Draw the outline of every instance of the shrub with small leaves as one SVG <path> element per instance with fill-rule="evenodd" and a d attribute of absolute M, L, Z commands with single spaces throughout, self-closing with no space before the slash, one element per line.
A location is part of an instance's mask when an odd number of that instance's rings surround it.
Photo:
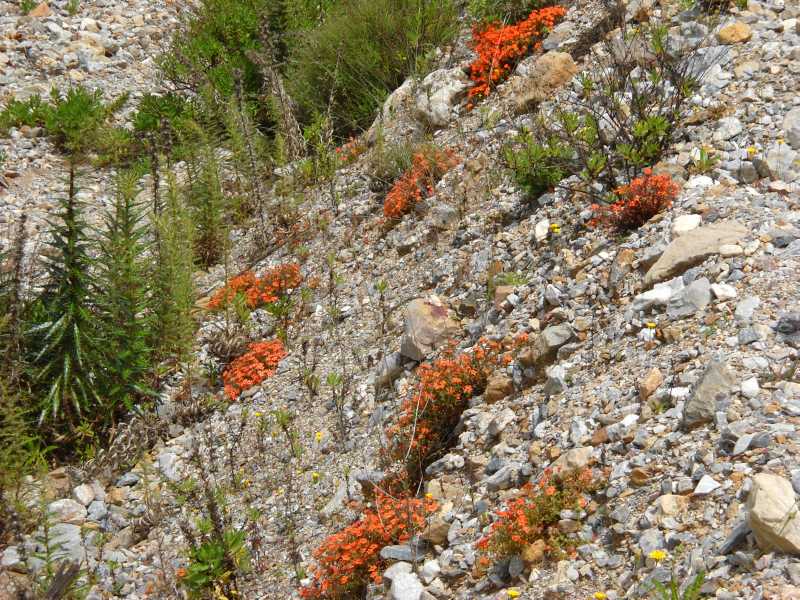
<path fill-rule="evenodd" d="M 558 526 L 562 510 L 582 511 L 588 504 L 588 494 L 598 488 L 590 469 L 557 473 L 547 468 L 537 485 L 529 483 L 523 486 L 520 496 L 508 502 L 506 509 L 497 513 L 497 520 L 491 525 L 489 533 L 476 544 L 484 554 L 481 563 L 486 567 L 492 559 L 498 560 L 523 553 L 526 547 L 540 540 L 545 542 L 543 549 L 545 556 L 559 558 L 573 549 L 580 540 L 567 537 Z"/>
<path fill-rule="evenodd" d="M 248 352 L 233 361 L 223 373 L 223 381 L 226 394 L 231 400 L 235 400 L 242 392 L 260 383 L 274 374 L 280 362 L 287 354 L 283 344 L 280 340 L 267 341 L 251 343 L 248 348 Z"/>
<path fill-rule="evenodd" d="M 339 532 L 328 537 L 314 553 L 318 566 L 312 573 L 312 583 L 301 590 L 301 597 L 307 599 L 341 600 L 362 597 L 368 583 L 381 583 L 382 572 L 386 566 L 385 562 L 380 556 L 380 551 L 384 546 L 406 542 L 417 531 L 422 531 L 427 519 L 438 507 L 432 499 L 398 498 L 378 494 L 375 501 L 375 508 L 365 511 L 361 518 Z"/>
<path fill-rule="evenodd" d="M 651 169 L 645 169 L 642 177 L 636 178 L 628 184 L 617 189 L 615 193 L 617 198 L 613 203 L 605 205 L 593 204 L 592 208 L 596 215 L 591 223 L 608 227 L 621 231 L 625 231 L 638 228 L 654 216 L 670 207 L 677 195 L 679 187 L 668 175 L 653 175 Z"/>
<path fill-rule="evenodd" d="M 428 151 L 415 154 L 412 159 L 412 167 L 397 180 L 385 198 L 383 209 L 384 217 L 388 220 L 394 220 L 398 219 L 412 210 L 415 204 L 433 193 L 433 187 L 446 172 L 456 164 L 456 159 L 454 154 L 451 150 L 443 151 L 432 149 Z"/>

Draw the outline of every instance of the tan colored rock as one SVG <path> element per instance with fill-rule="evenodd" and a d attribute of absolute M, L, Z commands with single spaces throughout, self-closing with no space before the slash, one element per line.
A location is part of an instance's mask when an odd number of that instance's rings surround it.
<path fill-rule="evenodd" d="M 38 4 L 35 8 L 28 13 L 28 16 L 39 18 L 43 18 L 52 15 L 52 12 L 47 2 L 43 2 Z"/>
<path fill-rule="evenodd" d="M 630 248 L 622 248 L 616 255 L 609 270 L 608 279 L 608 289 L 613 293 L 617 290 L 619 286 L 631 270 L 635 257 L 635 251 Z"/>
<path fill-rule="evenodd" d="M 458 324 L 450 318 L 448 308 L 437 298 L 433 296 L 427 299 L 419 298 L 411 301 L 406 310 L 405 330 L 401 342 L 400 352 L 405 356 L 416 361 L 422 361 L 435 350 L 443 345 L 457 334 L 459 330 Z"/>
<path fill-rule="evenodd" d="M 736 243 L 744 239 L 749 230 L 742 224 L 731 220 L 711 224 L 691 230 L 669 244 L 664 252 L 648 271 L 644 279 L 645 286 L 649 287 L 654 284 L 672 277 L 701 262 L 710 256 L 718 253 L 721 246 Z"/>
<path fill-rule="evenodd" d="M 526 546 L 522 553 L 522 559 L 527 566 L 531 566 L 541 562 L 544 560 L 546 548 L 546 542 L 542 539 L 538 539 L 534 542 Z"/>
<path fill-rule="evenodd" d="M 435 545 L 442 545 L 446 544 L 448 540 L 447 536 L 451 525 L 445 521 L 441 515 L 437 514 L 432 517 L 422 535 L 423 539 Z"/>
<path fill-rule="evenodd" d="M 759 473 L 753 479 L 753 484 L 747 500 L 748 520 L 760 548 L 766 552 L 777 551 L 800 555 L 800 513 L 796 496 L 790 481 L 780 476 L 768 473 Z"/>
<path fill-rule="evenodd" d="M 440 501 L 450 500 L 457 504 L 461 502 L 466 494 L 463 485 L 452 483 L 442 479 L 437 479 L 427 482 L 425 490 L 426 494 L 435 500 Z"/>
<path fill-rule="evenodd" d="M 484 398 L 487 403 L 494 403 L 507 397 L 513 393 L 514 388 L 512 379 L 503 373 L 495 373 L 489 378 L 484 395 Z"/>
<path fill-rule="evenodd" d="M 752 36 L 752 31 L 750 26 L 745 23 L 737 21 L 721 28 L 717 36 L 719 40 L 722 44 L 733 44 L 742 43 L 750 40 Z"/>
<path fill-rule="evenodd" d="M 664 381 L 664 377 L 658 368 L 655 367 L 651 369 L 639 383 L 638 387 L 640 398 L 642 402 L 646 401 Z"/>
<path fill-rule="evenodd" d="M 590 464 L 593 454 L 593 447 L 583 447 L 571 449 L 562 455 L 553 463 L 553 467 L 563 471 L 571 471 L 585 468 Z"/>
<path fill-rule="evenodd" d="M 514 286 L 510 285 L 500 285 L 495 288 L 494 295 L 494 305 L 496 309 L 500 310 L 505 299 L 514 291 Z"/>
<path fill-rule="evenodd" d="M 687 497 L 673 494 L 666 494 L 661 496 L 655 501 L 655 505 L 658 511 L 661 516 L 669 516 L 673 517 L 678 515 L 685 511 L 689 505 L 689 498 Z"/>
<path fill-rule="evenodd" d="M 552 97 L 553 93 L 571 80 L 579 69 L 569 53 L 550 51 L 537 58 L 531 66 L 518 68 L 518 76 L 512 80 L 510 94 L 514 96 L 515 110 L 519 113 L 528 112 L 537 104 Z"/>

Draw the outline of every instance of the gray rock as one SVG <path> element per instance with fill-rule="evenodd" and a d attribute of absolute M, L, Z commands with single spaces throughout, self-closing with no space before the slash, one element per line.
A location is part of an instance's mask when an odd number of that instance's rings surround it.
<path fill-rule="evenodd" d="M 654 265 L 648 270 L 644 280 L 645 286 L 650 286 L 682 272 L 688 268 L 700 263 L 708 257 L 718 253 L 720 246 L 727 244 L 734 244 L 744 239 L 749 231 L 745 226 L 735 221 L 723 221 L 700 227 L 688 232 L 677 239 L 672 241 Z"/>
<path fill-rule="evenodd" d="M 714 134 L 714 139 L 718 141 L 723 141 L 731 139 L 743 131 L 743 125 L 739 119 L 735 117 L 726 117 L 719 120 L 717 124 L 717 130 Z"/>
<path fill-rule="evenodd" d="M 48 512 L 55 521 L 77 525 L 83 524 L 86 518 L 87 512 L 83 504 L 71 499 L 63 499 L 52 502 L 48 506 Z"/>
<path fill-rule="evenodd" d="M 684 407 L 683 418 L 683 427 L 692 428 L 713 420 L 717 402 L 727 399 L 733 389 L 736 381 L 724 362 L 713 359 L 708 365 L 699 382 L 686 402 Z"/>
<path fill-rule="evenodd" d="M 710 283 L 708 279 L 704 277 L 693 282 L 687 287 L 670 297 L 667 308 L 667 313 L 670 318 L 674 320 L 692 316 L 699 311 L 704 310 L 711 300 L 711 292 Z"/>
<path fill-rule="evenodd" d="M 452 68 L 450 69 L 440 69 L 432 72 L 423 79 L 416 95 L 416 107 L 417 117 L 426 125 L 433 128 L 445 127 L 457 114 L 456 108 L 465 95 L 470 85 L 469 79 L 462 68 Z"/>
<path fill-rule="evenodd" d="M 773 180 L 779 180 L 789 183 L 795 180 L 798 176 L 798 172 L 796 169 L 796 161 L 799 153 L 786 144 L 775 143 L 766 152 L 764 159 L 769 170 L 770 175 Z"/>
<path fill-rule="evenodd" d="M 407 562 L 396 562 L 390 566 L 384 571 L 383 576 L 384 581 L 390 583 L 399 575 L 411 573 L 413 569 L 412 565 Z"/>
<path fill-rule="evenodd" d="M 760 306 L 761 302 L 759 298 L 755 296 L 748 296 L 738 302 L 734 313 L 734 317 L 738 323 L 749 323 L 751 320 L 756 309 Z"/>
<path fill-rule="evenodd" d="M 424 555 L 424 549 L 420 547 L 413 547 L 408 544 L 402 544 L 398 545 L 392 545 L 383 547 L 380 552 L 380 556 L 387 560 L 409 562 L 409 563 L 417 561 Z"/>
<path fill-rule="evenodd" d="M 783 127 L 787 142 L 796 150 L 800 150 L 800 107 L 790 110 L 785 116 L 783 122 Z"/>
<path fill-rule="evenodd" d="M 643 532 L 640 537 L 638 543 L 644 554 L 646 555 L 655 550 L 661 549 L 665 549 L 665 542 L 663 534 L 656 528 L 652 528 Z"/>
<path fill-rule="evenodd" d="M 516 463 L 512 463 L 501 468 L 495 473 L 486 479 L 485 482 L 489 491 L 495 491 L 509 489 L 518 485 L 520 478 L 520 465 Z"/>
<path fill-rule="evenodd" d="M 127 487 L 136 485 L 140 481 L 140 476 L 133 472 L 127 472 L 119 478 L 116 482 L 116 487 Z"/>

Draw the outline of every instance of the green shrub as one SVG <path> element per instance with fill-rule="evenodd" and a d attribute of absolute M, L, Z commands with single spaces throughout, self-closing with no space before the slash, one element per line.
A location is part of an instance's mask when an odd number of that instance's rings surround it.
<path fill-rule="evenodd" d="M 0 132 L 7 134 L 9 128 L 14 127 L 20 127 L 24 125 L 32 127 L 42 124 L 44 119 L 42 99 L 40 95 L 36 94 L 24 101 L 15 99 L 11 99 L 0 114 Z"/>
<path fill-rule="evenodd" d="M 317 114 L 330 114 L 336 133 L 341 137 L 369 126 L 377 109 L 389 93 L 401 85 L 407 76 L 420 70 L 432 50 L 452 39 L 457 27 L 457 13 L 453 0 L 344 0 L 331 9 L 326 19 L 320 26 L 301 35 L 296 44 L 290 51 L 290 63 L 286 78 L 289 92 L 301 108 L 303 118 L 307 123 Z"/>
<path fill-rule="evenodd" d="M 189 554 L 189 564 L 182 582 L 189 592 L 191 597 L 205 597 L 205 594 L 214 590 L 215 586 L 226 586 L 233 575 L 237 572 L 248 572 L 250 556 L 245 543 L 245 531 L 226 530 L 220 540 L 215 536 L 211 536 L 200 544 L 190 549 Z"/>
<path fill-rule="evenodd" d="M 517 181 L 530 196 L 536 197 L 567 177 L 576 176 L 581 180 L 574 186 L 595 199 L 603 199 L 611 192 L 639 175 L 645 168 L 657 163 L 678 134 L 678 125 L 687 112 L 689 99 L 698 86 L 699 76 L 712 64 L 708 56 L 701 58 L 694 47 L 669 48 L 667 44 L 667 26 L 656 21 L 628 30 L 623 20 L 618 37 L 603 41 L 601 50 L 593 52 L 592 61 L 596 68 L 580 77 L 580 90 L 558 105 L 539 112 L 530 131 L 522 135 L 505 153 Z"/>
<path fill-rule="evenodd" d="M 469 0 L 468 7 L 469 14 L 477 21 L 482 22 L 502 21 L 509 23 L 515 23 L 523 19 L 533 11 L 543 7 L 555 4 L 555 0 Z"/>

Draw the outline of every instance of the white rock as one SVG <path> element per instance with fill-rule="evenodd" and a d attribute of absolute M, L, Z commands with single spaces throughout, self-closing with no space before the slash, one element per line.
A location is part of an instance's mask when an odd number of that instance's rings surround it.
<path fill-rule="evenodd" d="M 441 69 L 434 71 L 425 77 L 421 83 L 420 88 L 416 96 L 416 108 L 418 117 L 429 126 L 436 127 L 444 127 L 457 115 L 456 106 L 465 95 L 470 84 L 469 80 L 461 67 L 451 69 Z"/>
<path fill-rule="evenodd" d="M 700 226 L 702 222 L 702 216 L 695 214 L 679 215 L 673 222 L 671 231 L 673 236 L 677 237 Z"/>
<path fill-rule="evenodd" d="M 749 524 L 760 547 L 765 551 L 779 551 L 800 555 L 800 513 L 797 507 L 797 499 L 790 481 L 780 476 L 768 473 L 759 473 L 753 479 L 753 484 L 747 502 Z"/>
<path fill-rule="evenodd" d="M 61 499 L 53 502 L 48 505 L 48 511 L 54 520 L 61 523 L 80 525 L 85 522 L 87 512 L 85 507 L 78 502 L 72 499 Z"/>
<path fill-rule="evenodd" d="M 427 584 L 429 584 L 440 574 L 441 570 L 438 560 L 432 559 L 425 562 L 420 570 L 420 575 L 423 581 Z"/>
<path fill-rule="evenodd" d="M 392 600 L 420 600 L 424 589 L 417 575 L 413 573 L 399 573 L 393 579 L 390 591 Z"/>
<path fill-rule="evenodd" d="M 740 245 L 736 244 L 724 244 L 719 247 L 719 254 L 723 257 L 730 257 L 742 255 L 744 253 L 744 249 Z"/>
<path fill-rule="evenodd" d="M 708 475 L 704 475 L 700 480 L 697 485 L 694 491 L 694 495 L 706 495 L 710 493 L 719 488 L 721 484 Z"/>
<path fill-rule="evenodd" d="M 534 234 L 536 242 L 543 242 L 547 237 L 549 232 L 550 224 L 550 219 L 543 219 L 536 223 L 534 230 Z"/>
<path fill-rule="evenodd" d="M 742 382 L 741 387 L 741 391 L 744 396 L 748 398 L 753 398 L 757 397 L 760 390 L 759 384 L 757 378 L 753 377 Z"/>
<path fill-rule="evenodd" d="M 73 489 L 73 495 L 77 501 L 81 503 L 82 505 L 87 506 L 95 499 L 95 494 L 93 489 L 90 484 L 82 484 Z"/>
<path fill-rule="evenodd" d="M 704 175 L 699 175 L 693 177 L 688 180 L 686 184 L 686 188 L 691 189 L 696 189 L 710 187 L 714 185 L 714 181 L 711 177 Z"/>
<path fill-rule="evenodd" d="M 737 297 L 737 292 L 736 288 L 728 284 L 723 284 L 716 283 L 711 285 L 711 290 L 715 297 L 720 301 L 724 301 L 734 299 Z"/>

